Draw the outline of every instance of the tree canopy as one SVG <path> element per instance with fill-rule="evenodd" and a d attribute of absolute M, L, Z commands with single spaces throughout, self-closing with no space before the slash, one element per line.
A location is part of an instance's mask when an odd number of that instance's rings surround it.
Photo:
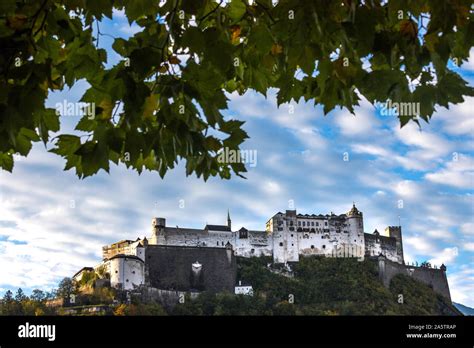
<path fill-rule="evenodd" d="M 228 101 L 226 93 L 237 91 L 240 95 L 251 89 L 265 95 L 270 88 L 276 88 L 278 104 L 304 99 L 323 106 L 326 113 L 339 106 L 352 112 L 362 97 L 370 101 L 415 102 L 420 104 L 420 115 L 399 115 L 401 127 L 410 121 L 428 121 L 437 107 L 462 102 L 464 97 L 474 95 L 473 90 L 452 67 L 467 60 L 474 40 L 474 24 L 471 0 L 389 0 L 300 1 L 296 0 L 221 0 L 1 0 L 0 6 L 0 168 L 13 171 L 13 155 L 27 156 L 34 142 L 42 141 L 66 161 L 65 169 L 74 169 L 80 178 L 92 175 L 101 169 L 109 171 L 110 162 L 121 163 L 140 172 L 145 169 L 156 171 L 162 177 L 182 159 L 186 164 L 186 173 L 200 177 L 242 175 L 246 170 L 243 163 L 224 163 L 218 160 L 218 152 L 225 148 L 236 151 L 248 136 L 242 127 L 243 121 L 222 116 Z M 60 116 L 55 109 L 44 107 L 49 92 L 73 86 L 78 80 L 87 80 L 89 87 L 80 101 L 94 106 L 93 117 L 85 115 L 77 122 L 75 134 L 64 134 L 60 129 Z M 101 20 L 113 17 L 114 10 L 123 11 L 130 23 L 135 22 L 141 29 L 128 39 L 115 37 L 112 48 L 124 59 L 114 66 L 107 66 L 107 51 L 99 45 L 101 36 L 112 34 L 100 32 Z"/>

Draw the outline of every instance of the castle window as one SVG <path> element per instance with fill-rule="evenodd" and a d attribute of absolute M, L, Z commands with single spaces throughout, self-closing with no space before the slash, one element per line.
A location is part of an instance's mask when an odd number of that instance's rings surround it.
<path fill-rule="evenodd" d="M 252 255 L 255 251 L 255 249 L 251 249 L 251 250 Z"/>
<path fill-rule="evenodd" d="M 314 245 L 311 245 L 311 249 L 314 249 Z"/>
<path fill-rule="evenodd" d="M 129 282 L 129 279 L 126 279 L 126 282 Z"/>
<path fill-rule="evenodd" d="M 135 274 L 135 271 L 132 271 L 132 274 Z"/>
<path fill-rule="evenodd" d="M 281 242 L 278 244 L 282 247 L 283 247 L 283 243 Z"/>
<path fill-rule="evenodd" d="M 293 242 L 292 245 L 293 246 L 294 246 Z"/>
<path fill-rule="evenodd" d="M 313 220 L 311 223 L 311 226 L 314 226 L 315 225 Z"/>
<path fill-rule="evenodd" d="M 298 226 L 301 226 L 301 221 L 298 221 Z"/>
<path fill-rule="evenodd" d="M 327 220 L 326 222 L 325 220 L 325 226 L 329 225 L 328 224 Z"/>
<path fill-rule="evenodd" d="M 327 246 L 323 245 L 322 248 L 325 249 L 326 247 Z"/>
<path fill-rule="evenodd" d="M 293 221 L 291 219 L 290 224 L 290 226 L 293 226 Z"/>
<path fill-rule="evenodd" d="M 295 235 L 291 234 L 291 238 L 292 237 Z"/>
<path fill-rule="evenodd" d="M 218 240 L 216 245 L 219 246 L 219 243 Z"/>
<path fill-rule="evenodd" d="M 303 222 L 303 226 L 306 226 L 306 222 L 304 220 Z"/>
<path fill-rule="evenodd" d="M 118 273 L 118 270 L 115 270 L 115 273 Z"/>

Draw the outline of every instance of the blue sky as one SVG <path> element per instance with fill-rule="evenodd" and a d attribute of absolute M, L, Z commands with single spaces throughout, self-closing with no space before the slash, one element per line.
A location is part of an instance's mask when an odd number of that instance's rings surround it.
<path fill-rule="evenodd" d="M 224 223 L 229 208 L 234 228 L 265 229 L 265 223 L 274 213 L 288 209 L 292 201 L 300 213 L 343 213 L 349 210 L 353 201 L 364 214 L 365 232 L 382 231 L 387 225 L 397 225 L 400 217 L 403 232 L 405 257 L 409 262 L 429 260 L 436 265 L 446 263 L 453 300 L 474 307 L 474 138 L 474 98 L 468 98 L 463 104 L 438 110 L 429 125 L 423 123 L 421 130 L 413 123 L 400 130 L 396 117 L 381 116 L 369 103 L 362 101 L 354 116 L 344 110 L 335 110 L 325 117 L 321 108 L 304 103 L 276 106 L 275 91 L 271 91 L 266 98 L 251 91 L 242 96 L 231 94 L 226 116 L 246 121 L 244 127 L 250 137 L 241 148 L 257 151 L 257 166 L 248 169 L 247 180 L 236 177 L 229 181 L 212 178 L 206 183 L 194 177 L 186 177 L 182 163 L 162 180 L 155 172 L 139 175 L 120 166 L 84 180 L 78 180 L 73 171 L 63 172 L 64 160 L 47 152 L 42 144 L 36 144 L 28 158 L 17 158 L 13 174 L 0 171 L 0 296 L 8 289 L 22 288 L 28 292 L 33 288 L 51 289 L 63 277 L 72 275 L 82 267 L 96 265 L 101 259 L 101 246 L 122 239 L 133 239 L 150 234 L 152 216 L 166 217 L 170 226 L 202 227 L 207 223 Z M 101 32 L 127 38 L 139 29 L 135 24 L 130 27 L 121 13 L 116 13 L 113 21 L 102 22 Z M 73 89 L 53 94 L 48 98 L 48 105 L 53 107 L 57 101 L 77 102 L 87 87 L 86 83 L 80 81 Z M 472 86 L 474 78 L 474 50 L 471 59 L 458 70 Z M 62 117 L 62 131 L 71 131 L 79 117 Z M 108 48 L 109 63 L 114 64 L 120 58 Z M 107 47 L 113 39 L 102 36 L 101 46 Z M 350 157 L 344 162 L 344 152 Z M 403 209 L 397 206 L 402 199 Z"/>

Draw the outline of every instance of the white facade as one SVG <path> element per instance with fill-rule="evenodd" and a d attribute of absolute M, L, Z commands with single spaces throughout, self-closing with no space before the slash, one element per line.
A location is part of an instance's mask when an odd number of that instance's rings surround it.
<path fill-rule="evenodd" d="M 293 210 L 287 210 L 286 213 L 278 213 L 267 222 L 267 231 L 273 235 L 273 257 L 275 262 L 279 263 L 299 261 L 300 255 L 324 255 L 329 256 L 338 255 L 341 250 L 354 250 L 354 255 L 347 256 L 359 257 L 365 253 L 365 249 L 362 214 L 354 206 L 352 210 L 346 214 L 337 215 L 333 214 L 327 215 L 304 215 L 298 214 Z"/>
<path fill-rule="evenodd" d="M 307 215 L 297 214 L 295 210 L 288 210 L 284 213 L 279 212 L 267 221 L 265 231 L 253 231 L 242 228 L 237 231 L 231 231 L 231 223 L 229 214 L 227 225 L 207 225 L 202 229 L 196 229 L 166 226 L 166 218 L 152 218 L 152 234 L 149 240 L 123 241 L 104 248 L 110 256 L 113 245 L 117 245 L 128 252 L 127 254 L 134 255 L 145 261 L 146 244 L 159 245 L 213 247 L 225 248 L 230 245 L 236 256 L 249 257 L 272 256 L 275 263 L 298 262 L 301 256 L 318 255 L 362 258 L 366 255 L 371 256 L 386 255 L 389 259 L 403 264 L 403 252 L 400 227 L 390 227 L 389 237 L 364 234 L 363 215 L 353 204 L 352 210 L 345 214 Z"/>
<path fill-rule="evenodd" d="M 110 280 L 111 286 L 117 288 L 125 290 L 132 290 L 136 287 L 144 284 L 145 276 L 145 269 L 143 260 L 136 256 L 132 255 L 118 255 L 113 257 L 105 262 L 108 271 L 110 275 Z"/>

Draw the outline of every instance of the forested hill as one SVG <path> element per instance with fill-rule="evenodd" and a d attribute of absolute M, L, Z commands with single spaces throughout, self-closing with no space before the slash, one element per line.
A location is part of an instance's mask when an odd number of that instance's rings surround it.
<path fill-rule="evenodd" d="M 284 269 L 268 269 L 272 258 L 238 258 L 238 279 L 245 284 L 252 284 L 255 296 L 236 296 L 229 294 L 203 294 L 196 299 L 176 306 L 173 311 L 174 314 L 209 315 L 462 315 L 453 305 L 426 285 L 404 275 L 399 275 L 393 278 L 389 289 L 385 288 L 378 278 L 376 262 L 370 260 L 360 261 L 353 259 L 311 257 L 301 258 L 299 263 L 292 265 L 294 276 L 283 275 Z"/>

